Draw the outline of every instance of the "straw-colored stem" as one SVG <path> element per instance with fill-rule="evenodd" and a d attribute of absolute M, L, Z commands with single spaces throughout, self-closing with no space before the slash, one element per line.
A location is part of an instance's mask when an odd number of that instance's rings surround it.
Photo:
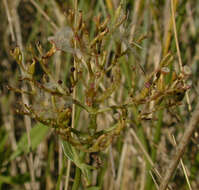
<path fill-rule="evenodd" d="M 187 126 L 183 136 L 179 142 L 180 142 L 178 146 L 177 145 L 176 153 L 171 162 L 167 168 L 166 172 L 163 178 L 162 177 L 162 182 L 161 182 L 159 190 L 164 190 L 166 189 L 173 174 L 178 165 L 180 160 L 183 155 L 188 144 L 189 143 L 192 136 L 198 124 L 199 120 L 199 103 L 198 103 L 194 112 L 193 113 L 193 114 L 188 125 L 188 128 Z"/>
<path fill-rule="evenodd" d="M 178 38 L 176 26 L 175 17 L 174 1 L 178 1 L 176 0 L 171 0 L 171 9 L 172 17 L 173 27 L 175 40 L 177 52 L 179 65 L 181 73 L 182 71 L 183 73 L 183 68 L 181 56 L 181 52 L 180 51 Z M 189 111 L 191 111 L 192 107 L 191 106 L 189 97 L 188 92 L 187 90 L 186 92 L 186 98 L 188 106 Z"/>
<path fill-rule="evenodd" d="M 34 167 L 33 154 L 31 148 L 32 147 L 31 144 L 30 129 L 31 131 L 31 120 L 28 116 L 24 116 L 24 121 L 27 134 L 28 143 L 28 147 L 30 151 L 28 158 L 28 162 L 30 174 L 31 180 L 31 189 L 37 189 L 37 187 L 35 183 L 35 171 Z M 17 11 L 17 7 L 16 6 L 14 12 L 13 10 L 13 15 L 15 19 L 15 25 L 16 35 L 17 43 L 18 43 L 21 50 L 23 56 L 23 52 L 22 36 L 21 32 L 20 21 Z M 29 101 L 26 95 L 22 94 L 22 101 L 25 106 L 25 104 L 28 105 L 29 103 Z M 22 62 L 23 66 L 25 65 L 24 60 L 24 56 L 22 59 Z M 26 90 L 27 86 L 22 87 Z M 23 71 L 21 70 L 22 75 L 23 75 Z"/>

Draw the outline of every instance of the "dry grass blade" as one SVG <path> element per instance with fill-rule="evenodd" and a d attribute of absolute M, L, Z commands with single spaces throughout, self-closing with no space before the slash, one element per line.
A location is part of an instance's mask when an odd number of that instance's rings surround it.
<path fill-rule="evenodd" d="M 130 131 L 131 135 L 132 135 L 136 142 L 139 146 L 144 155 L 150 164 L 153 168 L 153 170 L 156 175 L 156 176 L 160 182 L 162 179 L 162 177 L 158 170 L 155 168 L 155 164 L 153 162 L 151 158 L 145 149 L 141 142 L 137 136 L 137 135 L 133 129 L 131 127 Z M 168 187 L 168 189 L 171 189 L 171 187 Z M 151 170 L 150 173 L 151 177 L 152 176 L 151 174 Z M 153 177 L 152 178 L 153 180 Z M 155 184 L 156 186 L 156 183 Z"/>
<path fill-rule="evenodd" d="M 157 190 L 159 189 L 158 184 L 155 179 L 155 177 L 154 177 L 152 172 L 150 170 L 149 172 L 150 174 L 154 183 Z"/>
<path fill-rule="evenodd" d="M 42 10 L 38 4 L 38 3 L 33 0 L 30 0 L 30 1 L 37 9 L 44 17 L 52 26 L 55 30 L 58 30 L 58 27 L 57 26 L 47 14 Z"/>
<path fill-rule="evenodd" d="M 192 189 L 188 176 L 185 165 L 184 164 L 182 159 L 180 159 L 180 162 L 185 176 L 189 189 L 192 190 Z M 174 141 L 175 147 L 177 145 L 174 135 L 172 135 Z"/>
<path fill-rule="evenodd" d="M 7 0 L 3 0 L 3 1 L 5 8 L 8 20 L 9 24 L 9 25 L 11 36 L 12 41 L 15 42 L 16 39 L 15 38 L 14 32 L 13 28 L 12 21 L 10 13 L 7 2 Z"/>
<path fill-rule="evenodd" d="M 136 142 L 139 146 L 144 155 L 147 159 L 150 164 L 154 169 L 154 171 L 159 179 L 161 179 L 161 176 L 157 169 L 156 169 L 154 164 L 148 153 L 146 151 L 144 147 L 139 139 L 136 134 L 134 130 L 132 129 L 130 129 L 130 133 L 131 133 Z"/>
<path fill-rule="evenodd" d="M 127 145 L 128 146 L 126 141 L 125 141 L 123 146 L 121 155 L 119 167 L 117 177 L 115 184 L 115 189 L 118 190 L 120 189 L 121 180 L 123 169 L 124 162 L 127 149 Z"/>
<path fill-rule="evenodd" d="M 18 43 L 21 50 L 22 52 L 23 48 L 22 37 L 22 33 L 20 23 L 20 19 L 17 10 L 18 7 L 16 6 L 13 12 L 14 12 L 13 15 L 15 16 L 14 19 L 14 23 L 16 34 L 17 43 Z M 32 151 L 30 151 L 30 153 L 28 157 L 28 162 L 30 174 L 31 180 L 31 189 L 39 189 L 36 187 L 38 187 L 36 183 L 35 177 L 35 173 L 34 162 L 33 155 Z M 31 125 L 31 120 L 28 116 L 24 116 L 24 122 L 26 129 L 28 140 L 28 148 L 31 150 L 32 146 L 30 135 Z M 22 101 L 23 103 L 28 105 L 29 104 L 29 100 L 27 96 L 23 94 L 22 97 Z M 24 57 L 22 55 L 22 65 L 25 65 L 24 61 Z M 25 85 L 24 84 L 23 88 L 26 92 L 27 89 L 27 86 Z M 21 68 L 21 72 L 23 76 L 23 72 Z"/>

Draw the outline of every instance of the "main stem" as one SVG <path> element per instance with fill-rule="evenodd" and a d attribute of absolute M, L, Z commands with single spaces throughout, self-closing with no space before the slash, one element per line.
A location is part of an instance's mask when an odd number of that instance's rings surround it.
<path fill-rule="evenodd" d="M 66 179 L 65 186 L 65 190 L 69 189 L 68 188 L 69 180 L 70 176 L 71 162 L 72 161 L 68 160 L 67 169 Z M 74 128 L 75 126 L 74 127 L 75 123 L 75 104 L 73 104 L 72 107 L 72 122 L 71 127 Z M 78 4 L 78 0 L 75 0 L 75 19 L 74 28 L 76 27 L 77 23 L 77 14 Z M 75 71 L 73 72 L 74 74 L 74 79 L 76 82 L 77 76 L 77 67 L 76 69 L 77 65 L 75 58 L 74 60 L 74 65 Z M 76 99 L 76 86 L 74 86 L 73 91 L 73 99 Z M 74 44 L 75 48 L 76 50 L 76 40 Z"/>

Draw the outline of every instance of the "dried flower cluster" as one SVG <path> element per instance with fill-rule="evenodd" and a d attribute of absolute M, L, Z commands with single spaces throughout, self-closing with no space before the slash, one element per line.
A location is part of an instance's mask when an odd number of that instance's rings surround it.
<path fill-rule="evenodd" d="M 49 40 L 52 45 L 49 51 L 45 54 L 40 42 L 37 46 L 39 57 L 32 53 L 32 64 L 23 64 L 21 51 L 17 46 L 11 53 L 16 60 L 22 71 L 23 75 L 20 80 L 24 83 L 27 83 L 29 88 L 26 90 L 10 87 L 9 88 L 19 93 L 31 96 L 31 105 L 22 105 L 19 113 L 25 114 L 46 125 L 53 128 L 63 139 L 78 149 L 87 152 L 96 152 L 101 151 L 108 147 L 117 136 L 124 130 L 126 125 L 130 120 L 129 107 L 148 105 L 153 103 L 153 109 L 147 112 L 140 110 L 140 120 L 145 119 L 151 119 L 152 113 L 162 108 L 162 101 L 166 105 L 167 109 L 181 102 L 185 93 L 189 86 L 185 85 L 185 80 L 190 73 L 185 68 L 183 73 L 179 73 L 169 70 L 169 66 L 173 61 L 173 56 L 170 54 L 163 58 L 158 69 L 147 76 L 143 88 L 137 93 L 134 89 L 130 89 L 129 94 L 123 104 L 108 105 L 107 107 L 103 107 L 103 103 L 108 101 L 114 93 L 117 93 L 121 85 L 125 85 L 121 81 L 120 62 L 120 58 L 133 52 L 131 51 L 145 38 L 141 36 L 132 43 L 127 43 L 127 41 L 123 36 L 119 29 L 125 22 L 127 16 L 121 14 L 121 7 L 119 7 L 113 19 L 107 18 L 102 22 L 100 15 L 94 19 L 96 30 L 93 39 L 89 40 L 89 35 L 81 12 L 79 12 L 76 26 L 74 28 L 74 13 L 72 10 L 68 15 L 68 25 L 56 33 L 53 37 L 49 37 Z M 56 81 L 52 71 L 49 68 L 48 61 L 56 52 L 61 50 L 72 54 L 74 60 L 76 63 L 76 67 L 71 62 L 71 80 L 69 86 L 64 85 L 61 80 Z M 83 111 L 87 112 L 89 116 L 89 124 L 85 127 L 83 131 L 71 127 L 72 108 L 72 104 L 81 107 Z M 111 111 L 119 113 L 118 121 L 112 126 L 100 131 L 97 121 L 98 114 Z M 84 95 L 85 103 L 73 98 L 72 93 L 78 83 L 84 86 Z M 43 71 L 42 75 L 39 79 L 35 77 L 35 65 L 39 63 Z M 107 48 L 108 44 L 112 44 L 113 55 L 111 59 L 107 54 Z M 171 81 L 167 81 L 168 75 L 172 74 Z"/>

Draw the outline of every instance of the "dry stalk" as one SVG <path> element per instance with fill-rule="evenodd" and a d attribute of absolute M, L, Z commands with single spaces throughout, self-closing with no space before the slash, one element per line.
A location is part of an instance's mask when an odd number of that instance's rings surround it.
<path fill-rule="evenodd" d="M 140 190 L 144 190 L 145 189 L 146 179 L 146 163 L 147 162 L 143 161 L 142 161 L 141 165 L 142 163 L 141 170 L 141 174 L 140 179 L 141 177 L 140 184 Z"/>
<path fill-rule="evenodd" d="M 8 6 L 7 1 L 8 0 L 3 0 L 3 4 L 4 4 L 7 16 L 9 25 L 10 32 L 11 36 L 12 42 L 15 42 L 16 41 L 13 28 L 12 20 Z"/>
<path fill-rule="evenodd" d="M 30 136 L 31 124 L 31 120 L 28 116 L 24 116 L 24 121 L 27 134 L 28 144 L 28 148 L 30 149 L 30 153 L 28 157 L 28 163 L 30 172 L 31 180 L 31 189 L 36 189 L 35 183 L 36 185 L 35 176 L 35 171 L 34 167 L 33 154 L 31 150 L 31 140 Z M 20 21 L 17 11 L 17 6 L 16 6 L 13 12 L 14 22 L 15 29 L 16 33 L 17 44 L 18 44 L 22 52 L 23 52 L 22 36 L 21 32 Z M 23 94 L 22 95 L 22 102 L 25 104 L 29 105 L 29 101 L 27 96 Z M 24 59 L 23 57 L 22 63 L 24 66 Z M 25 86 L 22 88 L 26 89 L 27 87 Z M 23 71 L 21 71 L 21 72 L 23 76 Z"/>
<path fill-rule="evenodd" d="M 123 146 L 120 160 L 118 172 L 115 184 L 115 189 L 118 190 L 120 189 L 121 179 L 123 171 L 124 162 L 127 151 L 127 145 L 128 147 L 127 140 L 126 138 Z"/>
<path fill-rule="evenodd" d="M 68 188 L 69 180 L 70 176 L 71 162 L 72 161 L 68 160 L 67 165 L 66 181 L 65 182 L 65 190 L 69 189 Z M 78 6 L 78 0 L 76 0 L 74 1 L 75 15 L 75 22 L 74 24 L 76 28 L 77 22 Z M 74 128 L 75 126 L 75 104 L 73 104 L 72 107 L 72 120 L 71 127 Z M 74 76 L 74 80 L 78 79 L 77 78 L 77 70 L 76 68 L 77 64 L 74 58 L 74 69 L 75 67 Z M 72 94 L 73 99 L 76 99 L 76 85 L 73 89 L 73 96 Z M 76 42 L 75 40 L 74 47 L 76 48 L 77 45 Z"/>
<path fill-rule="evenodd" d="M 171 0 L 171 9 L 172 17 L 173 27 L 175 40 L 177 52 L 179 65 L 181 73 L 182 71 L 183 73 L 183 69 L 181 55 L 180 51 L 178 38 L 176 26 L 175 17 L 174 1 L 177 1 L 175 0 Z M 191 111 L 192 108 L 191 107 L 190 101 L 188 93 L 188 91 L 185 92 L 185 93 L 188 106 L 189 111 Z"/>
<path fill-rule="evenodd" d="M 180 159 L 180 163 L 182 167 L 184 173 L 187 183 L 188 186 L 190 190 L 192 190 L 192 188 L 188 177 L 187 170 L 184 164 L 182 159 Z M 172 135 L 175 146 L 177 145 L 174 135 Z"/>
<path fill-rule="evenodd" d="M 131 135 L 132 135 L 136 142 L 139 146 L 144 155 L 152 167 L 153 167 L 154 171 L 159 179 L 161 179 L 162 178 L 160 174 L 157 169 L 156 169 L 154 164 L 151 158 L 147 152 L 139 139 L 136 134 L 134 130 L 131 128 L 130 131 Z"/>
<path fill-rule="evenodd" d="M 137 0 L 139 1 L 135 1 L 135 5 L 133 13 L 132 26 L 130 32 L 130 37 L 129 41 L 132 42 L 133 40 L 134 35 L 135 31 L 135 28 L 138 21 L 139 14 L 142 1 L 143 0 Z"/>
<path fill-rule="evenodd" d="M 196 111 L 194 111 L 190 120 L 188 126 L 185 131 L 183 137 L 182 137 L 180 142 L 178 146 L 177 145 L 176 153 L 172 160 L 170 164 L 167 168 L 167 170 L 163 178 L 162 177 L 162 182 L 161 182 L 159 190 L 164 190 L 166 189 L 173 174 L 175 169 L 177 168 L 179 162 L 185 151 L 185 149 L 189 142 L 191 138 L 191 137 L 195 130 L 199 121 L 199 104 L 198 102 L 195 110 Z"/>
<path fill-rule="evenodd" d="M 158 188 L 158 183 L 156 181 L 155 177 L 154 177 L 152 172 L 150 170 L 149 172 L 154 183 L 157 190 L 158 190 L 159 186 Z"/>
<path fill-rule="evenodd" d="M 111 167 L 112 175 L 113 175 L 113 179 L 115 179 L 116 175 L 115 170 L 116 172 L 115 167 L 113 155 L 112 146 L 110 146 L 109 151 L 109 155 Z"/>
<path fill-rule="evenodd" d="M 137 136 L 134 130 L 131 128 L 130 131 L 131 134 L 140 148 L 146 158 L 152 167 L 152 169 L 159 181 L 163 180 L 162 179 L 162 177 L 158 170 L 155 168 L 155 165 L 150 156 L 145 149 L 140 140 Z M 169 187 L 166 189 L 170 190 L 173 188 Z M 155 182 L 155 184 L 157 188 L 157 184 Z M 151 171 L 149 171 L 150 173 L 151 176 Z M 153 177 L 152 178 L 153 180 Z"/>

